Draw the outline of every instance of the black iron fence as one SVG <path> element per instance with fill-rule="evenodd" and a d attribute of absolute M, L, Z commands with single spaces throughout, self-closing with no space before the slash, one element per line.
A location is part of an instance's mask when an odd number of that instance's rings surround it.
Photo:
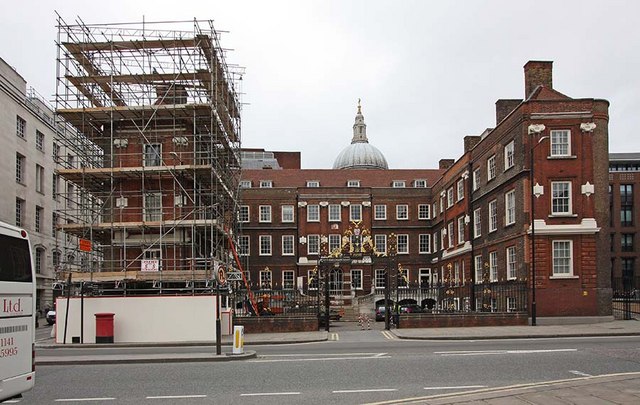
<path fill-rule="evenodd" d="M 434 313 L 497 312 L 517 312 L 526 313 L 528 309 L 527 290 L 527 284 L 523 281 L 507 281 L 481 284 L 437 284 L 427 287 L 402 287 L 388 290 L 389 305 L 394 308 L 411 304 L 418 305 L 423 312 Z M 308 295 L 296 290 L 285 290 L 263 289 L 250 292 L 257 308 L 252 308 L 250 294 L 245 290 L 237 290 L 230 295 L 237 316 L 249 316 L 258 313 L 263 316 L 296 315 L 309 315 L 316 316 L 324 311 L 324 300 L 323 291 L 309 291 Z M 384 305 L 385 288 L 378 288 L 364 300 L 359 300 L 361 308 L 365 302 L 373 309 Z"/>
<path fill-rule="evenodd" d="M 620 277 L 612 279 L 613 300 L 612 305 L 614 318 L 628 320 L 640 316 L 640 277 Z"/>
<path fill-rule="evenodd" d="M 439 313 L 482 312 L 527 312 L 528 307 L 526 282 L 517 281 L 493 282 L 492 283 L 455 285 L 456 284 L 438 284 L 427 287 L 410 287 L 406 288 L 400 287 L 389 292 L 390 305 L 395 307 L 396 301 L 399 307 L 411 304 L 418 304 L 424 312 Z M 384 305 L 384 298 L 378 298 L 374 303 L 376 307 Z M 384 288 L 376 289 L 376 296 L 384 296 Z"/>
<path fill-rule="evenodd" d="M 229 296 L 234 303 L 236 316 L 249 316 L 258 314 L 262 316 L 291 315 L 310 315 L 317 316 L 318 312 L 323 310 L 324 301 L 319 301 L 319 297 L 315 295 L 304 295 L 296 290 L 285 290 L 264 289 L 260 290 L 252 290 L 250 293 L 245 290 L 241 290 L 234 292 Z M 250 297 L 252 297 L 256 307 L 252 306 Z"/>

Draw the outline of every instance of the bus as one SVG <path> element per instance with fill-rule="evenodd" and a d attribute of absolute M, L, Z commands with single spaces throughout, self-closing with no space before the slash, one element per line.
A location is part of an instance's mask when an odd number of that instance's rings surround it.
<path fill-rule="evenodd" d="M 0 401 L 19 396 L 23 393 L 33 388 L 35 380 L 35 323 L 36 279 L 32 259 L 30 242 L 26 231 L 5 223 L 0 222 Z"/>

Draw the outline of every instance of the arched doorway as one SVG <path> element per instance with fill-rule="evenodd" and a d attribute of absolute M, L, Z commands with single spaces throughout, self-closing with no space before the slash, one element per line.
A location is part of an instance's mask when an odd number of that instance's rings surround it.
<path fill-rule="evenodd" d="M 334 269 L 330 272 L 329 279 L 329 289 L 330 295 L 336 296 L 338 295 L 342 295 L 343 291 L 343 272 L 341 268 L 336 268 L 338 269 Z"/>

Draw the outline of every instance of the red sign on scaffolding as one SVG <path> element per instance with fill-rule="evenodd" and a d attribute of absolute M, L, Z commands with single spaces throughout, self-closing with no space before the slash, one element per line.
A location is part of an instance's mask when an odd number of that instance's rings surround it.
<path fill-rule="evenodd" d="M 83 239 L 79 239 L 79 250 L 82 251 L 89 252 L 92 250 L 91 241 L 89 240 Z"/>

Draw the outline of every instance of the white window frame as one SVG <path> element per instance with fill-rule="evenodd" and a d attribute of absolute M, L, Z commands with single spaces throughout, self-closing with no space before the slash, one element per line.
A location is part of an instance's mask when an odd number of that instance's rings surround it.
<path fill-rule="evenodd" d="M 431 252 L 431 235 L 429 234 L 419 234 L 419 254 L 430 254 Z"/>
<path fill-rule="evenodd" d="M 507 280 L 515 280 L 517 277 L 517 265 L 516 246 L 510 246 L 505 249 L 506 266 Z"/>
<path fill-rule="evenodd" d="M 252 182 L 249 180 L 241 180 L 239 183 L 239 188 L 251 188 L 252 186 Z"/>
<path fill-rule="evenodd" d="M 409 211 L 408 204 L 397 204 L 396 207 L 396 219 L 399 220 L 408 220 L 409 218 Z"/>
<path fill-rule="evenodd" d="M 419 268 L 418 273 L 419 277 L 418 280 L 420 288 L 426 288 L 430 287 L 434 284 L 433 275 L 431 268 Z M 426 279 L 426 283 L 422 283 Z"/>
<path fill-rule="evenodd" d="M 270 235 L 259 235 L 259 256 L 271 256 L 272 254 L 272 236 Z"/>
<path fill-rule="evenodd" d="M 490 252 L 489 253 L 489 259 L 490 281 L 492 282 L 497 282 L 498 280 L 498 274 L 497 251 L 492 251 Z"/>
<path fill-rule="evenodd" d="M 292 270 L 283 270 L 282 273 L 282 286 L 283 290 L 294 290 L 295 288 L 295 272 Z"/>
<path fill-rule="evenodd" d="M 418 219 L 421 220 L 426 220 L 430 219 L 430 209 L 432 207 L 428 204 L 419 204 L 418 207 Z"/>
<path fill-rule="evenodd" d="M 271 223 L 272 221 L 272 207 L 269 205 L 260 205 L 259 208 L 259 222 L 262 223 Z"/>
<path fill-rule="evenodd" d="M 320 182 L 316 180 L 308 180 L 306 183 L 306 187 L 311 188 L 316 188 L 320 187 Z"/>
<path fill-rule="evenodd" d="M 454 203 L 454 191 L 453 187 L 451 187 L 447 189 L 447 208 L 450 208 Z"/>
<path fill-rule="evenodd" d="M 573 277 L 573 268 L 574 270 L 573 261 L 573 240 L 552 240 L 552 255 L 553 277 Z M 561 244 L 567 246 L 568 246 L 568 257 L 564 255 L 560 257 L 557 257 L 557 245 Z M 559 272 L 560 266 L 568 266 L 568 271 Z M 563 263 L 560 263 L 561 259 Z"/>
<path fill-rule="evenodd" d="M 407 234 L 398 234 L 397 237 L 397 254 L 409 254 L 409 235 Z"/>
<path fill-rule="evenodd" d="M 514 148 L 515 144 L 513 139 L 512 141 L 507 144 L 504 148 L 504 169 L 505 171 L 515 166 L 515 155 L 514 151 L 516 150 Z"/>
<path fill-rule="evenodd" d="M 487 159 L 487 181 L 489 181 L 493 180 L 496 176 L 496 158 L 494 154 Z"/>
<path fill-rule="evenodd" d="M 472 175 L 473 177 L 473 191 L 475 191 L 479 189 L 480 187 L 480 183 L 481 177 L 480 172 L 480 168 L 478 168 L 474 170 Z"/>
<path fill-rule="evenodd" d="M 340 204 L 330 204 L 328 207 L 328 221 L 331 222 L 341 222 L 341 216 L 342 208 Z"/>
<path fill-rule="evenodd" d="M 272 289 L 273 287 L 273 274 L 271 270 L 261 270 L 259 273 L 259 279 L 260 283 L 259 288 L 262 289 Z"/>
<path fill-rule="evenodd" d="M 474 239 L 480 237 L 482 234 L 481 226 L 482 224 L 481 212 L 481 208 L 476 208 L 473 213 L 474 227 Z"/>
<path fill-rule="evenodd" d="M 307 207 L 307 222 L 320 222 L 320 206 L 317 204 L 308 204 Z"/>
<path fill-rule="evenodd" d="M 349 211 L 350 221 L 362 221 L 362 216 L 363 212 L 361 204 L 351 204 L 349 207 Z"/>
<path fill-rule="evenodd" d="M 293 223 L 295 220 L 295 210 L 293 205 L 282 205 L 281 208 L 281 219 L 282 223 Z"/>
<path fill-rule="evenodd" d="M 347 187 L 360 187 L 360 180 L 348 180 L 347 183 Z"/>
<path fill-rule="evenodd" d="M 454 221 L 450 221 L 447 225 L 447 240 L 448 244 L 447 247 L 450 248 L 454 246 L 454 233 L 455 235 L 454 226 Z"/>
<path fill-rule="evenodd" d="M 567 157 L 571 156 L 571 130 L 550 130 L 550 157 Z"/>
<path fill-rule="evenodd" d="M 250 222 L 250 206 L 248 205 L 241 205 L 238 214 L 239 218 L 239 222 L 243 223 L 247 223 Z"/>
<path fill-rule="evenodd" d="M 312 235 L 307 235 L 307 254 L 310 255 L 319 255 L 320 253 L 320 235 L 316 234 L 310 234 Z"/>
<path fill-rule="evenodd" d="M 281 239 L 282 247 L 282 256 L 294 256 L 295 254 L 295 239 L 294 235 L 282 235 Z"/>
<path fill-rule="evenodd" d="M 363 270 L 361 269 L 351 269 L 350 274 L 351 272 L 351 288 L 355 290 L 362 290 L 363 288 Z M 354 274 L 359 274 L 359 277 L 355 277 Z M 358 281 L 357 283 L 354 281 Z"/>
<path fill-rule="evenodd" d="M 272 188 L 273 186 L 273 181 L 271 180 L 260 180 L 259 187 L 262 188 Z"/>
<path fill-rule="evenodd" d="M 403 267 L 398 269 L 397 278 L 397 287 L 400 288 L 409 288 L 410 279 L 409 278 L 409 269 L 405 267 Z"/>
<path fill-rule="evenodd" d="M 458 202 L 464 199 L 464 179 L 460 179 L 457 183 L 457 199 L 456 201 Z"/>
<path fill-rule="evenodd" d="M 488 232 L 491 233 L 496 231 L 498 227 L 498 219 L 497 204 L 497 200 L 493 200 L 488 203 L 489 222 L 489 228 Z"/>
<path fill-rule="evenodd" d="M 515 190 L 511 190 L 505 193 L 505 226 L 513 225 L 516 221 L 515 200 Z"/>
<path fill-rule="evenodd" d="M 437 230 L 432 236 L 433 248 L 432 252 L 434 253 L 438 252 L 439 248 L 438 243 L 439 243 L 439 239 L 438 238 L 439 233 Z"/>
<path fill-rule="evenodd" d="M 459 245 L 465 243 L 465 217 L 464 215 L 457 217 L 457 227 L 458 243 Z"/>
<path fill-rule="evenodd" d="M 427 186 L 427 181 L 424 179 L 417 179 L 415 180 L 414 181 L 414 188 L 426 188 Z"/>
<path fill-rule="evenodd" d="M 377 220 L 386 220 L 387 218 L 387 206 L 384 204 L 377 204 L 379 205 L 374 205 L 374 219 Z"/>
<path fill-rule="evenodd" d="M 341 241 L 341 235 L 339 234 L 330 234 L 328 238 L 328 252 L 331 253 L 336 249 L 341 249 L 342 242 Z"/>
<path fill-rule="evenodd" d="M 483 271 L 484 273 L 482 255 L 477 255 L 474 257 L 475 275 L 475 284 L 479 284 L 483 283 Z"/>
<path fill-rule="evenodd" d="M 511 312 L 517 312 L 517 301 L 515 297 L 506 297 L 506 312 L 510 313 Z"/>
<path fill-rule="evenodd" d="M 551 214 L 559 216 L 569 215 L 573 215 L 572 206 L 572 181 L 551 181 Z M 567 190 L 569 196 L 557 196 L 556 186 L 560 185 L 568 185 Z M 555 201 L 566 200 L 566 204 L 562 204 L 563 206 L 566 205 L 567 210 L 561 211 L 557 211 Z M 559 191 L 563 192 L 566 190 L 561 190 Z"/>
<path fill-rule="evenodd" d="M 394 180 L 392 183 L 392 187 L 395 188 L 405 188 L 406 186 L 406 182 L 403 180 Z"/>

